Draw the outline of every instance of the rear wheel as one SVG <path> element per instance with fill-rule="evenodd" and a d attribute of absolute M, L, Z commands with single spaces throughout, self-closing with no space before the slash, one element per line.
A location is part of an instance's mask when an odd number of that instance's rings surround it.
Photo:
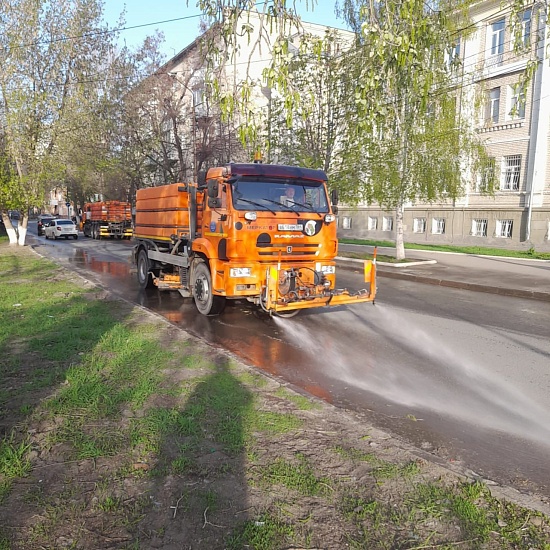
<path fill-rule="evenodd" d="M 200 262 L 197 266 L 195 270 L 193 286 L 193 295 L 196 306 L 199 312 L 204 315 L 215 315 L 219 314 L 224 310 L 226 302 L 226 297 L 214 295 L 212 291 L 212 283 L 210 271 L 208 267 L 204 262 Z"/>
<path fill-rule="evenodd" d="M 138 252 L 137 265 L 137 276 L 139 285 L 143 289 L 151 288 L 154 286 L 153 281 L 151 275 L 149 271 L 150 269 L 148 257 L 146 250 L 142 249 Z"/>

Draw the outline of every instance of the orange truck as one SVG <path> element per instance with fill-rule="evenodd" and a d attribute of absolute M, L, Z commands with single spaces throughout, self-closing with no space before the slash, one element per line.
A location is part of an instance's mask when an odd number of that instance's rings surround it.
<path fill-rule="evenodd" d="M 222 313 L 227 300 L 247 300 L 272 315 L 292 316 L 304 309 L 374 301 L 376 293 L 376 258 L 366 261 L 364 267 L 366 288 L 354 293 L 336 287 L 336 257 L 338 248 L 336 215 L 337 192 L 333 191 L 329 200 L 326 175 L 324 171 L 290 166 L 250 163 L 211 168 L 199 178 L 199 183 L 177 183 L 138 190 L 136 195 L 135 244 L 133 255 L 141 288 L 156 287 L 161 290 L 178 290 L 183 297 L 193 298 L 199 312 L 207 316 Z"/>
<path fill-rule="evenodd" d="M 133 234 L 131 204 L 127 202 L 117 201 L 100 201 L 102 202 L 85 203 L 82 214 L 81 229 L 85 236 L 95 239 L 100 239 L 105 237 L 122 239 L 123 238 L 131 238 Z"/>

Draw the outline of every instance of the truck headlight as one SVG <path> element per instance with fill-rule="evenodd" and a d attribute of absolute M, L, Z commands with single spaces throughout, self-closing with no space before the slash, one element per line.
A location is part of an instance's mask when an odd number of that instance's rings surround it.
<path fill-rule="evenodd" d="M 334 214 L 326 214 L 324 218 L 324 220 L 326 223 L 330 223 L 335 221 L 336 218 Z"/>
<path fill-rule="evenodd" d="M 251 277 L 252 275 L 252 269 L 248 267 L 240 267 L 238 268 L 230 268 L 230 277 L 234 278 L 247 277 Z"/>

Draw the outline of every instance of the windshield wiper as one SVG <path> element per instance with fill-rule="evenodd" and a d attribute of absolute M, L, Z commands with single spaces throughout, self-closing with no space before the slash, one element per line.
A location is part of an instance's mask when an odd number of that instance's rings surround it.
<path fill-rule="evenodd" d="M 288 205 L 281 202 L 270 199 L 263 199 L 272 203 L 280 206 L 287 209 L 286 211 L 293 212 L 292 208 Z M 290 201 L 288 202 L 292 202 L 294 201 Z"/>
<path fill-rule="evenodd" d="M 266 205 L 255 202 L 248 199 L 240 198 L 238 198 L 237 201 L 245 202 L 251 204 L 260 208 L 263 208 L 268 210 L 275 215 L 277 213 L 267 206 Z M 268 200 L 270 199 L 266 199 L 264 200 Z"/>
<path fill-rule="evenodd" d="M 299 206 L 307 208 L 310 211 L 315 213 L 321 217 L 322 219 L 322 214 L 315 209 L 311 204 L 298 202 L 291 200 L 288 201 L 294 206 Z M 295 211 L 294 208 L 292 211 L 296 212 Z"/>

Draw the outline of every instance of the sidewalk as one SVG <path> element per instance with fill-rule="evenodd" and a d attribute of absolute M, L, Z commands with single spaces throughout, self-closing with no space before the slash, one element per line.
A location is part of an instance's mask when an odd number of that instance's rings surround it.
<path fill-rule="evenodd" d="M 406 257 L 411 260 L 411 264 L 385 264 L 381 262 L 377 264 L 377 276 L 410 280 L 415 282 L 497 294 L 502 295 L 550 301 L 550 261 L 542 260 L 528 260 L 506 257 L 484 256 L 406 249 Z M 339 244 L 340 251 L 372 253 L 374 247 L 357 245 Z M 340 266 L 348 268 L 360 268 L 362 261 L 338 256 L 337 261 Z M 396 250 L 392 248 L 378 248 L 378 254 L 394 255 Z M 423 260 L 419 264 L 414 261 Z"/>

